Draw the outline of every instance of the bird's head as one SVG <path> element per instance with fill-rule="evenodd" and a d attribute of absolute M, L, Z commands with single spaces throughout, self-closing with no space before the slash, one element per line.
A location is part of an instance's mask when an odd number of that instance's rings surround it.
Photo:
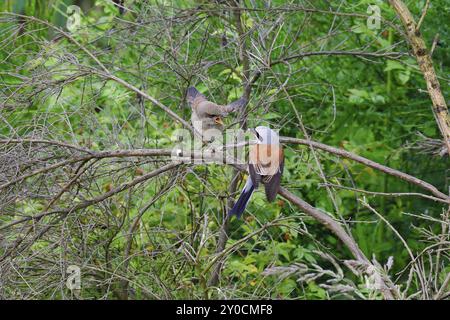
<path fill-rule="evenodd" d="M 277 133 L 271 129 L 267 127 L 263 126 L 259 126 L 251 130 L 257 139 L 258 140 L 258 144 L 279 144 L 279 138 Z"/>
<path fill-rule="evenodd" d="M 216 116 L 214 116 L 213 121 L 214 119 L 214 123 L 219 125 L 224 126 L 224 124 L 221 118 L 222 117 Z"/>

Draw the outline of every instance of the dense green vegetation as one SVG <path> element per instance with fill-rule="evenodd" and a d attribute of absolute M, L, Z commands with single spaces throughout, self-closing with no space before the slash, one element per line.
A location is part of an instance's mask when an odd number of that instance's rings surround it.
<path fill-rule="evenodd" d="M 189 122 L 191 112 L 185 101 L 186 89 L 193 84 L 213 101 L 224 104 L 246 94 L 250 100 L 245 110 L 225 120 L 230 127 L 266 125 L 280 130 L 282 136 L 315 140 L 348 151 L 428 182 L 446 195 L 449 189 L 449 163 L 433 113 L 424 78 L 403 35 L 403 27 L 387 1 L 313 1 L 314 8 L 309 1 L 241 1 L 237 11 L 235 1 L 124 1 L 124 13 L 110 0 L 80 1 L 58 0 L 43 1 L 7 0 L 0 3 L 0 140 L 40 139 L 63 142 L 91 152 L 119 150 L 172 148 L 174 131 L 184 126 L 139 92 L 146 93 Z M 220 164 L 198 165 L 185 164 L 115 193 L 116 189 L 170 162 L 170 157 L 110 157 L 70 163 L 30 175 L 57 163 L 84 155 L 84 151 L 53 144 L 21 143 L 0 143 L 0 298 L 58 299 L 76 297 L 84 299 L 225 298 L 354 299 L 383 299 L 375 278 L 348 268 L 354 258 L 348 248 L 328 229 L 281 196 L 273 203 L 267 203 L 262 190 L 255 193 L 243 219 L 231 219 L 224 253 L 217 254 L 222 223 L 230 200 L 236 199 L 246 179 L 242 173 L 237 175 L 237 189 L 230 189 L 236 169 Z M 394 283 L 400 298 L 448 298 L 449 250 L 449 203 L 417 195 L 397 195 L 393 193 L 417 193 L 434 196 L 425 189 L 347 158 L 302 145 L 285 144 L 286 164 L 281 186 L 340 222 L 380 273 Z M 444 96 L 449 98 L 448 2 L 439 0 L 431 3 L 420 31 L 430 48 L 437 33 L 440 37 L 432 56 Z M 65 286 L 69 264 L 81 267 L 81 290 L 71 291 Z M 367 26 L 367 8 L 371 3 L 380 6 L 382 19 L 379 30 Z M 417 20 L 427 1 L 405 1 Z M 212 279 L 218 257 L 225 259 L 217 282 Z M 77 18 L 73 3 L 81 7 L 79 25 Z M 83 204 L 111 192 L 104 200 Z"/>

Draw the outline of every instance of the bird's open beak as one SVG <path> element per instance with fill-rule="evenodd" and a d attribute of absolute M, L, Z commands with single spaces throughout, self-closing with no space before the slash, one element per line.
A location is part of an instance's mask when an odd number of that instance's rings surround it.
<path fill-rule="evenodd" d="M 224 124 L 221 118 L 219 117 L 215 117 L 214 120 L 215 123 L 223 126 Z"/>

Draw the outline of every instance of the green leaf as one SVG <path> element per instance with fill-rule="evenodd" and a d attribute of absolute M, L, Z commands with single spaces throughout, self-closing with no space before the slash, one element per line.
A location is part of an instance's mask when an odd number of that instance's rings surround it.
<path fill-rule="evenodd" d="M 410 71 L 408 68 L 407 70 L 406 70 L 399 72 L 397 76 L 400 83 L 404 85 L 405 84 L 409 81 L 411 72 Z"/>
<path fill-rule="evenodd" d="M 405 69 L 404 64 L 403 66 L 400 62 L 393 60 L 389 60 L 388 59 L 387 64 L 384 70 L 385 72 L 393 70 L 401 70 Z"/>

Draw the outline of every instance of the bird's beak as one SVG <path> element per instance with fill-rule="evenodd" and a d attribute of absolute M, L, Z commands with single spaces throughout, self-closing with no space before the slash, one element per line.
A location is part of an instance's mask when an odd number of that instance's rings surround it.
<path fill-rule="evenodd" d="M 214 120 L 215 123 L 223 126 L 224 124 L 221 118 L 219 117 L 215 117 Z"/>
<path fill-rule="evenodd" d="M 256 133 L 256 130 L 253 128 L 249 128 L 249 130 L 253 136 L 253 141 L 251 138 L 250 140 L 254 142 L 259 143 L 260 141 Z"/>

